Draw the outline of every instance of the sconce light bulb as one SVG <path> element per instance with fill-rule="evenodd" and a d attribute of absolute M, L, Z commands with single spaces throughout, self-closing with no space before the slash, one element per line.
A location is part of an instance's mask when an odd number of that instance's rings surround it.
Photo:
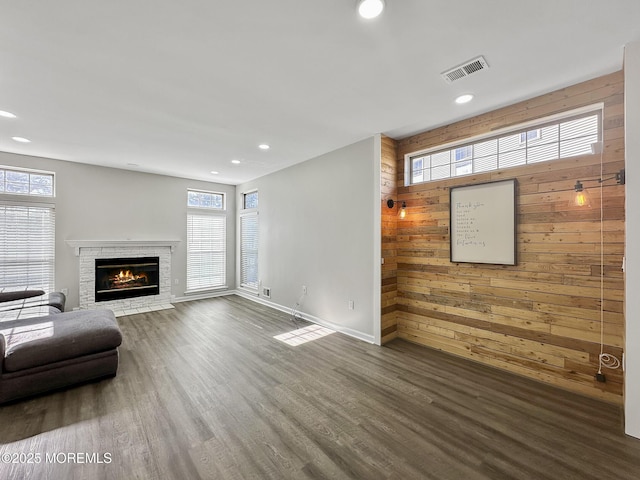
<path fill-rule="evenodd" d="M 589 207 L 590 205 L 590 197 L 587 191 L 587 190 L 576 191 L 572 204 L 577 207 Z"/>
<path fill-rule="evenodd" d="M 406 216 L 406 202 L 403 201 L 399 212 L 399 217 L 400 219 L 404 219 Z"/>

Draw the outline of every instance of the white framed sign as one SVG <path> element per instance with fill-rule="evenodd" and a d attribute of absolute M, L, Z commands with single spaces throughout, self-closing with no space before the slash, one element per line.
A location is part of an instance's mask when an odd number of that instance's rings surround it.
<path fill-rule="evenodd" d="M 515 208 L 516 192 L 516 179 L 463 186 L 450 188 L 450 262 L 516 265 L 516 212 Z"/>

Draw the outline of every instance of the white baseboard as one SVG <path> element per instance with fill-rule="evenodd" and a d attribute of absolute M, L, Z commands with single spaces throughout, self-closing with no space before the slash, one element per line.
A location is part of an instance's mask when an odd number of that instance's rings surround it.
<path fill-rule="evenodd" d="M 307 321 L 326 327 L 330 329 L 344 334 L 365 342 L 373 344 L 375 343 L 375 339 L 373 335 L 368 335 L 358 331 L 325 320 L 300 311 L 296 311 L 298 316 Z M 265 299 L 257 295 L 248 293 L 240 290 L 236 290 L 231 293 L 280 311 L 291 314 L 292 310 L 291 307 L 284 306 Z"/>

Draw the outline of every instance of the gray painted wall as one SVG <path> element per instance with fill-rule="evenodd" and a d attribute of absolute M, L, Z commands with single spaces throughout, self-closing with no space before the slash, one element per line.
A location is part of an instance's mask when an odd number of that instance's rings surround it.
<path fill-rule="evenodd" d="M 180 283 L 172 282 L 172 295 L 183 298 L 186 285 L 186 241 L 187 189 L 192 188 L 227 193 L 227 284 L 231 290 L 235 285 L 235 186 L 226 185 L 82 164 L 0 152 L 0 165 L 21 167 L 55 172 L 56 176 L 56 289 L 69 288 L 68 307 L 78 306 L 78 260 L 72 248 L 65 243 L 66 239 L 97 240 L 148 239 L 161 240 L 176 239 L 181 241 L 172 256 L 172 277 Z"/>
<path fill-rule="evenodd" d="M 242 193 L 257 189 L 259 193 L 259 278 L 262 286 L 271 288 L 270 303 L 287 308 L 293 306 L 302 294 L 302 285 L 307 286 L 308 292 L 300 310 L 320 323 L 368 341 L 379 341 L 380 319 L 380 214 L 379 209 L 380 173 L 380 140 L 379 135 L 236 187 L 240 206 Z M 354 310 L 349 309 L 349 300 L 354 301 Z"/>
<path fill-rule="evenodd" d="M 640 138 L 638 134 L 640 130 L 640 41 L 625 46 L 625 151 L 626 185 L 625 189 L 626 231 L 625 247 L 626 269 L 626 310 L 625 314 L 626 326 L 626 335 L 625 358 L 626 362 L 625 379 L 625 429 L 627 434 L 640 438 L 640 297 L 638 293 L 640 286 L 640 253 L 637 247 L 640 243 L 640 217 L 637 213 L 637 208 L 640 203 Z"/>

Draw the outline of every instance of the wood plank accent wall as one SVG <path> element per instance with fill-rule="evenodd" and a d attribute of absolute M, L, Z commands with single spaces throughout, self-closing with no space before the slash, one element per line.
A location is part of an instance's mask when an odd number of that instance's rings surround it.
<path fill-rule="evenodd" d="M 569 206 L 574 181 L 600 177 L 600 154 L 590 155 L 410 186 L 404 186 L 404 154 L 463 139 L 545 116 L 600 102 L 604 103 L 604 173 L 613 174 L 624 167 L 623 73 L 617 72 L 504 108 L 397 141 L 397 196 L 407 202 L 408 214 L 405 220 L 396 220 L 396 235 L 394 240 L 392 223 L 383 218 L 383 248 L 386 254 L 383 278 L 383 337 L 390 338 L 395 320 L 400 338 L 465 357 L 567 389 L 615 403 L 622 402 L 623 375 L 621 370 L 605 370 L 606 384 L 594 381 L 600 350 L 600 193 L 598 187 L 590 188 L 594 206 L 585 209 Z M 501 266 L 450 263 L 449 258 L 449 187 L 517 178 L 517 244 L 518 266 Z M 604 351 L 622 358 L 624 330 L 624 282 L 621 268 L 624 250 L 624 186 L 604 186 Z M 383 176 L 393 172 L 383 159 Z M 392 142 L 385 140 L 383 150 L 392 152 Z M 396 284 L 391 275 L 395 267 L 397 271 Z M 396 261 L 390 262 L 395 247 Z"/>
<path fill-rule="evenodd" d="M 397 237 L 397 208 L 389 209 L 387 205 L 387 199 L 397 200 L 397 141 L 382 135 L 381 150 L 381 185 L 382 239 L 381 243 L 382 249 L 381 256 L 384 260 L 382 267 L 381 290 L 381 343 L 383 344 L 397 337 L 397 320 L 396 316 L 397 304 L 397 249 L 396 245 Z"/>

